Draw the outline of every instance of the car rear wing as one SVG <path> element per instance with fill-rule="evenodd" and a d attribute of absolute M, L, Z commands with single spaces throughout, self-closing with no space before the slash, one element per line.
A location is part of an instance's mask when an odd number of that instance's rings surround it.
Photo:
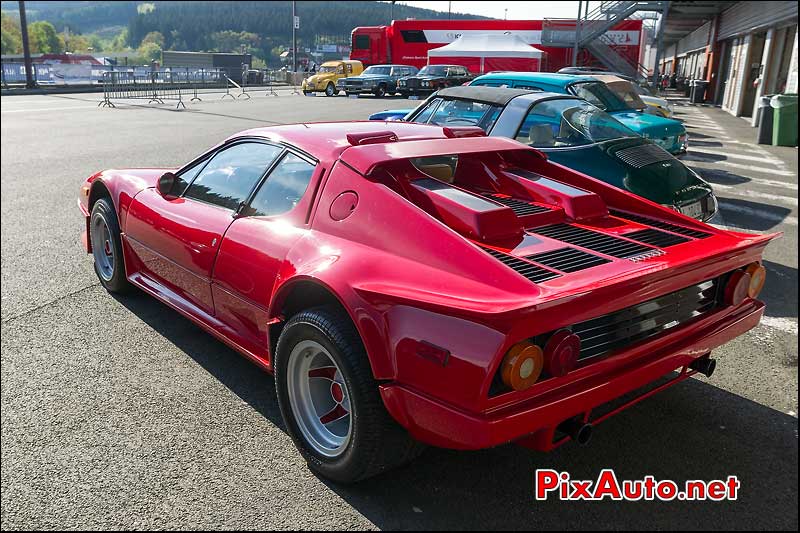
<path fill-rule="evenodd" d="M 540 159 L 547 159 L 543 153 L 533 148 L 525 146 L 511 139 L 504 138 L 463 135 L 458 128 L 450 128 L 454 133 L 453 138 L 441 139 L 422 138 L 397 141 L 393 140 L 387 135 L 384 142 L 358 143 L 342 152 L 340 160 L 364 176 L 368 175 L 379 165 L 401 159 L 484 153 L 516 152 L 523 158 L 527 156 Z"/>

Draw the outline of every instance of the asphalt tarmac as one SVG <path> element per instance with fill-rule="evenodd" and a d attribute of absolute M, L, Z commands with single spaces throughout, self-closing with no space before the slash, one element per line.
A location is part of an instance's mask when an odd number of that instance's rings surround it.
<path fill-rule="evenodd" d="M 677 103 L 678 117 L 686 121 L 691 137 L 690 154 L 684 159 L 713 183 L 721 200 L 720 225 L 744 231 L 785 233 L 767 249 L 766 315 L 762 325 L 714 352 L 719 364 L 712 379 L 689 379 L 597 427 L 589 447 L 570 444 L 547 455 L 511 445 L 475 453 L 430 449 L 410 466 L 350 487 L 337 486 L 312 475 L 284 432 L 270 377 L 170 309 L 143 295 L 115 299 L 100 287 L 79 240 L 82 221 L 76 203 L 80 181 L 100 168 L 178 166 L 234 132 L 256 126 L 303 121 L 359 119 L 381 109 L 414 107 L 415 103 L 396 99 L 303 97 L 284 90 L 272 97 L 261 90 L 247 100 L 208 95 L 178 112 L 172 103 L 129 102 L 114 109 L 98 108 L 98 94 L 5 96 L 1 100 L 2 159 L 2 365 L 2 529 L 19 528 L 466 529 L 797 529 L 797 241 L 797 149 L 755 145 L 750 125 L 715 108 Z M 742 490 L 737 502 L 568 502 L 534 500 L 533 477 L 537 467 L 569 472 L 573 479 L 595 479 L 602 468 L 615 468 L 619 479 L 718 479 L 737 474 Z"/>

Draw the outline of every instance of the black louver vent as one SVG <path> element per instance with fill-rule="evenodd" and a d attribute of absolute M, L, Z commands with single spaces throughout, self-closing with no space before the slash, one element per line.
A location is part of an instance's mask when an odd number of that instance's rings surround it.
<path fill-rule="evenodd" d="M 486 197 L 494 201 L 511 208 L 517 216 L 523 216 L 550 211 L 549 208 L 537 205 L 524 201 L 498 195 L 491 194 L 487 194 Z"/>
<path fill-rule="evenodd" d="M 654 251 L 651 247 L 607 235 L 586 229 L 561 223 L 528 230 L 538 234 L 618 258 L 628 258 Z"/>
<path fill-rule="evenodd" d="M 611 211 L 611 214 L 617 217 L 625 219 L 641 224 L 651 226 L 696 239 L 702 239 L 710 236 L 710 233 L 697 230 L 647 217 L 618 211 Z"/>
<path fill-rule="evenodd" d="M 575 248 L 568 247 L 533 255 L 527 256 L 524 258 L 530 260 L 563 272 L 569 273 L 578 271 L 611 262 L 609 260 L 601 257 Z"/>
<path fill-rule="evenodd" d="M 654 144 L 645 144 L 619 150 L 615 155 L 624 162 L 636 168 L 641 168 L 656 163 L 676 159 L 671 154 L 659 146 Z"/>
<path fill-rule="evenodd" d="M 531 281 L 535 283 L 539 283 L 553 278 L 560 277 L 560 274 L 556 273 L 502 252 L 488 248 L 481 247 L 488 253 L 500 261 L 507 266 Z"/>
<path fill-rule="evenodd" d="M 674 328 L 717 307 L 719 280 L 710 280 L 609 314 L 576 324 L 570 329 L 581 338 L 580 360 L 601 355 L 656 335 L 665 330 Z"/>
<path fill-rule="evenodd" d="M 690 241 L 685 237 L 650 228 L 623 234 L 625 237 L 640 242 L 662 248 Z"/>

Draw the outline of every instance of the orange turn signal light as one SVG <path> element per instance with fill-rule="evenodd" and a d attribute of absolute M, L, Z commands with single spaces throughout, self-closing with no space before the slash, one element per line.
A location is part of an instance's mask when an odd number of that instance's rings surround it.
<path fill-rule="evenodd" d="M 511 347 L 506 354 L 503 360 L 501 368 L 501 377 L 504 384 L 516 391 L 521 391 L 530 387 L 537 381 L 541 374 L 544 364 L 543 350 L 538 346 L 528 341 L 523 341 Z"/>
<path fill-rule="evenodd" d="M 764 266 L 757 262 L 749 264 L 745 271 L 750 275 L 750 281 L 748 289 L 748 296 L 751 298 L 756 298 L 760 293 L 764 285 L 766 278 L 766 270 Z"/>

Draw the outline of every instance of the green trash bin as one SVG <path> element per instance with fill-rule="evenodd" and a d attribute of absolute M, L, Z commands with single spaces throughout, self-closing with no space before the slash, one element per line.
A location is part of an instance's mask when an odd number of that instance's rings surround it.
<path fill-rule="evenodd" d="M 770 101 L 770 106 L 774 109 L 772 145 L 783 146 L 797 146 L 798 142 L 798 94 L 780 94 L 772 97 Z"/>

